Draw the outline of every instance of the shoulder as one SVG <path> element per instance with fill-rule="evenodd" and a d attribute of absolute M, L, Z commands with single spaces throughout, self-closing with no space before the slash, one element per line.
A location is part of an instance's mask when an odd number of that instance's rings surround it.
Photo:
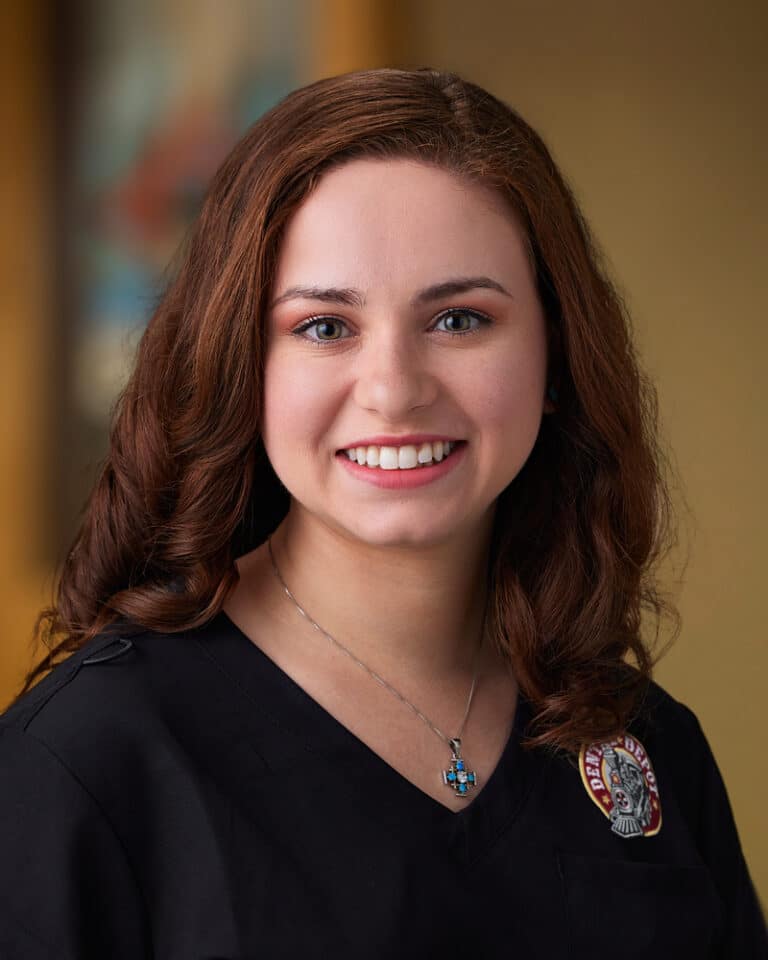
<path fill-rule="evenodd" d="M 146 668 L 142 668 L 139 636 L 130 642 L 112 635 L 98 636 L 63 662 L 0 717 L 0 849 L 0 942 L 16 956 L 34 957 L 111 955 L 117 958 L 145 956 L 147 933 L 142 895 L 126 845 L 125 821 L 116 800 L 119 789 L 128 786 L 122 775 L 126 756 L 142 752 L 135 749 L 154 713 Z M 82 916 L 89 916 L 87 946 L 83 941 Z"/>
<path fill-rule="evenodd" d="M 646 739 L 658 749 L 679 749 L 682 743 L 687 743 L 689 747 L 697 746 L 703 747 L 705 740 L 703 732 L 697 716 L 693 709 L 656 681 L 649 680 L 626 724 L 626 731 L 645 741 Z"/>
<path fill-rule="evenodd" d="M 697 715 L 692 708 L 674 696 L 657 682 L 651 681 L 627 725 L 627 733 L 635 739 L 648 754 L 658 776 L 666 781 L 667 790 L 673 789 L 680 794 L 686 804 L 690 801 L 692 810 L 695 806 L 695 792 L 702 790 L 702 780 L 715 764 L 709 744 Z"/>
<path fill-rule="evenodd" d="M 52 782 L 67 772 L 125 832 L 139 813 L 153 817 L 152 798 L 165 797 L 172 808 L 182 797 L 201 796 L 210 784 L 210 771 L 214 765 L 220 778 L 227 779 L 244 765 L 264 767 L 264 752 L 285 751 L 283 730 L 266 703 L 260 674 L 250 686 L 242 683 L 243 664 L 248 669 L 254 647 L 227 628 L 227 619 L 215 617 L 198 626 L 162 633 L 126 624 L 126 629 L 97 637 L 60 664 L 0 717 L 0 781 L 13 780 L 18 753 L 25 753 L 25 765 L 35 764 L 37 780 Z M 29 780 L 22 778 L 13 789 L 23 791 Z M 235 655 L 229 660 L 225 654 L 232 647 Z M 302 739 L 295 735 L 297 752 Z"/>
<path fill-rule="evenodd" d="M 0 767 L 5 769 L 8 751 L 26 750 L 29 756 L 49 756 L 79 779 L 87 780 L 89 772 L 104 765 L 122 763 L 150 740 L 160 744 L 170 734 L 176 699 L 183 696 L 186 683 L 206 670 L 205 657 L 195 639 L 194 630 L 171 634 L 148 631 L 129 624 L 122 631 L 113 630 L 97 636 L 54 668 L 48 675 L 0 716 Z"/>
<path fill-rule="evenodd" d="M 707 748 L 707 742 L 698 718 L 694 711 L 656 681 L 646 680 L 632 711 L 625 721 L 623 729 L 625 734 L 631 737 L 653 757 L 672 756 L 684 766 L 699 759 Z M 582 752 L 593 746 L 606 746 L 613 738 L 609 737 L 604 741 L 584 742 Z M 628 669 L 636 674 L 636 668 L 627 665 Z"/>
<path fill-rule="evenodd" d="M 126 632 L 126 636 L 115 632 L 107 632 L 100 634 L 61 661 L 41 680 L 0 715 L 0 731 L 13 729 L 19 732 L 26 731 L 34 721 L 36 716 L 46 708 L 56 710 L 62 699 L 62 691 L 75 680 L 84 668 L 99 662 L 106 662 L 132 649 L 134 641 L 128 637 Z"/>
<path fill-rule="evenodd" d="M 26 731 L 38 727 L 42 715 L 56 714 L 58 720 L 67 725 L 84 718 L 79 710 L 74 716 L 67 715 L 65 709 L 70 697 L 85 693 L 89 693 L 88 707 L 95 712 L 109 706 L 116 706 L 114 696 L 120 701 L 138 692 L 137 681 L 147 677 L 148 657 L 153 658 L 157 643 L 174 641 L 174 635 L 157 634 L 130 624 L 123 624 L 123 629 L 111 628 L 95 637 L 57 664 L 43 679 L 0 715 L 0 728 L 13 728 Z"/>

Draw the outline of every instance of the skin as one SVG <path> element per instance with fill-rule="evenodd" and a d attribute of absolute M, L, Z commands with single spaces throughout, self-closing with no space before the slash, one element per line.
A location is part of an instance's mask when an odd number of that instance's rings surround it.
<path fill-rule="evenodd" d="M 278 566 L 293 594 L 316 621 L 440 724 L 455 728 L 463 714 L 481 628 L 485 571 L 496 500 L 530 456 L 547 404 L 547 329 L 520 227 L 499 194 L 440 169 L 408 160 L 355 160 L 326 174 L 290 220 L 280 249 L 271 302 L 292 287 L 354 288 L 364 301 L 356 306 L 304 298 L 286 300 L 269 311 L 262 433 L 269 460 L 292 497 L 290 511 L 271 540 Z M 441 745 L 423 723 L 377 685 L 309 625 L 283 593 L 263 545 L 238 561 L 241 580 L 224 608 L 261 645 L 270 643 L 275 658 L 321 700 L 321 675 L 351 697 L 376 695 L 411 732 L 418 726 L 438 753 Z M 352 477 L 336 458 L 337 451 L 373 434 L 435 433 L 468 441 L 462 462 L 439 481 L 409 490 L 383 490 Z M 490 277 L 506 290 L 474 289 L 414 307 L 410 301 L 419 290 L 454 277 Z M 295 334 L 295 329 L 312 316 L 322 316 L 331 326 Z M 437 320 L 448 308 L 479 311 L 493 322 L 484 326 L 469 312 Z M 485 673 L 504 672 L 495 653 L 482 653 Z M 509 705 L 509 673 L 498 699 Z M 448 329 L 477 331 L 453 336 Z"/>

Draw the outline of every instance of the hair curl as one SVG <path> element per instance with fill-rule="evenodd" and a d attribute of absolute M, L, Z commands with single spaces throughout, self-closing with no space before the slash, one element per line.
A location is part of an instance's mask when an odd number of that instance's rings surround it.
<path fill-rule="evenodd" d="M 665 457 L 658 442 L 658 400 L 633 351 L 629 318 L 566 182 L 540 137 L 516 112 L 479 87 L 455 75 L 424 70 L 372 69 L 322 80 L 293 92 L 256 122 L 221 166 L 210 188 L 175 275 L 143 334 L 133 372 L 115 407 L 108 450 L 72 549 L 61 569 L 53 605 L 41 611 L 33 631 L 49 652 L 27 675 L 22 694 L 61 657 L 101 632 L 129 621 L 154 631 L 176 632 L 202 625 L 219 611 L 238 578 L 235 559 L 262 543 L 288 512 L 289 495 L 274 473 L 260 439 L 265 311 L 283 227 L 326 170 L 354 158 L 413 158 L 500 190 L 520 218 L 547 319 L 550 370 L 559 395 L 556 413 L 545 416 L 534 448 L 524 467 L 499 498 L 489 560 L 489 621 L 495 643 L 508 657 L 522 691 L 533 703 L 535 719 L 528 745 L 575 751 L 584 742 L 617 734 L 639 707 L 654 666 L 659 617 L 666 613 L 680 630 L 680 615 L 651 572 L 676 542 Z M 657 614 L 654 642 L 641 637 L 642 608 Z"/>

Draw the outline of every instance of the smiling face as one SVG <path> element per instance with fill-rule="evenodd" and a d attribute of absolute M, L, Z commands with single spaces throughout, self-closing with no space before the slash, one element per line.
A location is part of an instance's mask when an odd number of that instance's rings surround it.
<path fill-rule="evenodd" d="M 545 407 L 547 341 L 545 320 L 521 231 L 502 198 L 488 188 L 467 183 L 445 170 L 406 160 L 354 160 L 327 173 L 289 221 L 280 249 L 267 324 L 268 335 L 264 388 L 263 443 L 275 471 L 292 496 L 291 511 L 303 523 L 322 523 L 343 536 L 374 546 L 430 546 L 474 536 L 489 523 L 497 497 L 519 472 L 534 446 Z M 415 451 L 426 458 L 425 438 L 461 440 L 439 464 L 406 470 L 383 470 L 382 465 L 413 463 L 411 451 L 383 454 L 380 467 L 353 464 L 344 450 L 377 440 L 388 447 L 416 435 Z"/>

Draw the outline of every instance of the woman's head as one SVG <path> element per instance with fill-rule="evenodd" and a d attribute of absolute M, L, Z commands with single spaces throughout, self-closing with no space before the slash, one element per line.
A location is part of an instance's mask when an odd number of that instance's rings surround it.
<path fill-rule="evenodd" d="M 449 73 L 382 69 L 325 79 L 294 92 L 261 118 L 237 145 L 214 179 L 177 274 L 144 333 L 134 373 L 116 408 L 108 457 L 62 575 L 56 607 L 43 614 L 68 651 L 117 618 L 132 619 L 151 629 L 178 629 L 206 621 L 218 610 L 237 577 L 233 559 L 257 545 L 282 521 L 290 501 L 279 475 L 319 507 L 332 464 L 311 459 L 371 434 L 445 433 L 474 442 L 478 475 L 463 478 L 477 520 L 493 504 L 494 522 L 489 570 L 497 641 L 508 653 L 522 688 L 537 704 L 545 741 L 568 746 L 587 733 L 607 733 L 623 720 L 650 667 L 649 655 L 639 635 L 640 605 L 663 609 L 648 573 L 667 533 L 668 503 L 656 441 L 654 395 L 637 366 L 621 301 L 604 273 L 580 211 L 542 140 L 514 111 L 482 89 Z M 482 313 L 498 321 L 475 334 L 438 336 L 426 302 L 417 310 L 408 302 L 425 285 L 455 278 L 455 273 L 493 279 L 511 295 L 481 288 L 438 302 L 440 308 L 470 305 L 479 313 L 452 319 L 477 324 Z M 300 317 L 330 313 L 361 334 L 354 345 L 314 346 L 293 335 Z M 269 305 L 290 286 L 353 286 L 368 299 L 367 306 L 312 303 Z M 417 513 L 367 518 L 357 529 L 372 537 L 408 536 Z M 326 490 L 366 496 L 341 475 Z M 447 511 L 421 533 L 438 536 L 450 519 Z M 619 666 L 630 651 L 641 669 L 630 675 Z M 556 410 L 544 399 L 548 382 L 558 389 Z M 352 361 L 357 349 L 366 373 L 359 376 Z M 398 225 L 410 250 L 397 245 Z M 321 390 L 322 408 L 309 402 Z"/>
<path fill-rule="evenodd" d="M 545 402 L 547 354 L 546 324 L 522 232 L 503 197 L 495 191 L 433 165 L 402 158 L 352 160 L 324 174 L 290 220 L 281 240 L 270 302 L 263 318 L 266 345 L 261 437 L 270 463 L 291 495 L 294 523 L 318 522 L 371 545 L 427 547 L 449 541 L 463 554 L 490 526 L 495 500 L 521 469 L 536 441 Z M 396 469 L 398 453 L 405 468 L 435 452 L 423 444 L 442 438 L 458 444 L 439 469 Z M 351 467 L 347 451 L 369 454 L 371 465 Z"/>

